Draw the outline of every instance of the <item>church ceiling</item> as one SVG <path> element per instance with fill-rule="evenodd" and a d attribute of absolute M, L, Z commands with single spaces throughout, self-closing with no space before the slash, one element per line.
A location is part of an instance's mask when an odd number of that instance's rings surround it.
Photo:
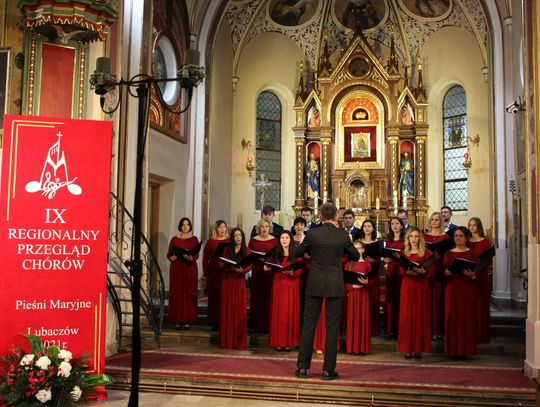
<path fill-rule="evenodd" d="M 252 40 L 262 34 L 269 32 L 279 33 L 289 38 L 304 52 L 307 61 L 310 65 L 317 66 L 323 47 L 326 42 L 333 61 L 337 60 L 353 35 L 351 16 L 351 10 L 354 6 L 361 11 L 363 30 L 375 53 L 382 59 L 386 56 L 392 37 L 395 41 L 396 51 L 401 65 L 411 66 L 420 56 L 421 48 L 431 35 L 445 27 L 459 27 L 468 31 L 476 38 L 484 59 L 484 66 L 487 66 L 487 54 L 488 28 L 485 15 L 479 0 L 231 0 L 225 12 L 226 21 L 230 29 L 234 56 L 234 72 L 243 48 Z"/>

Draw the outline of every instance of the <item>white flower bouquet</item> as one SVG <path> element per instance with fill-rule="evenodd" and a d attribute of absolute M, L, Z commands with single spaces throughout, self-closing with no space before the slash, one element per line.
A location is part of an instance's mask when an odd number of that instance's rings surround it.
<path fill-rule="evenodd" d="M 52 406 L 65 407 L 76 406 L 79 401 L 86 400 L 86 396 L 92 393 L 92 388 L 96 386 L 104 386 L 113 382 L 111 377 L 103 374 L 97 375 L 87 373 L 88 366 L 86 355 L 75 359 L 70 351 L 54 346 L 45 348 L 40 338 L 34 335 L 24 335 L 29 341 L 32 353 L 27 353 L 19 348 L 15 348 L 13 352 L 2 357 L 2 369 L 5 375 L 1 378 L 0 387 L 1 401 L 11 406 L 31 407 L 36 406 Z"/>

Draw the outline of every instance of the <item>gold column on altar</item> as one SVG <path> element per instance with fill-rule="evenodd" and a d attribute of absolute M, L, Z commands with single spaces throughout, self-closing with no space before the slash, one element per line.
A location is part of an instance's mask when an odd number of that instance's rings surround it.
<path fill-rule="evenodd" d="M 304 174 L 305 152 L 305 139 L 303 135 L 296 135 L 295 141 L 296 147 L 296 190 L 295 205 L 301 207 L 305 205 L 304 197 L 305 185 Z"/>
<path fill-rule="evenodd" d="M 394 191 L 398 191 L 398 170 L 399 160 L 398 153 L 397 149 L 399 136 L 391 134 L 393 135 L 389 135 L 388 140 L 390 144 L 390 151 L 391 173 L 391 193 Z"/>
<path fill-rule="evenodd" d="M 417 175 L 418 173 L 417 181 L 418 185 L 417 186 L 417 200 L 423 200 L 425 199 L 424 195 L 425 191 L 425 146 L 426 136 L 416 136 L 417 146 L 417 159 L 416 157 L 417 165 Z"/>
<path fill-rule="evenodd" d="M 320 193 L 323 197 L 325 192 L 330 200 L 331 195 L 329 190 L 330 170 L 330 164 L 331 160 L 330 153 L 331 138 L 326 135 L 320 139 L 322 144 L 321 165 L 321 176 Z"/>
<path fill-rule="evenodd" d="M 416 170 L 417 174 L 416 180 L 417 184 L 416 211 L 416 225 L 423 230 L 427 225 L 428 208 L 425 196 L 426 182 L 426 153 L 425 144 L 427 136 L 427 127 L 425 128 L 417 129 L 418 135 L 416 136 L 417 148 Z"/>

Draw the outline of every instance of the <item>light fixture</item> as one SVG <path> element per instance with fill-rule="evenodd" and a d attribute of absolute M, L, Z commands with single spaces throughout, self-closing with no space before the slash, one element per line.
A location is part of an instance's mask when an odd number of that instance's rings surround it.
<path fill-rule="evenodd" d="M 472 166 L 472 160 L 469 148 L 469 145 L 473 144 L 471 145 L 479 146 L 480 138 L 478 134 L 473 138 L 467 135 L 467 139 L 468 143 L 467 146 L 467 150 L 464 154 L 464 160 L 462 164 L 462 165 L 467 172 L 469 171 Z"/>
<path fill-rule="evenodd" d="M 182 89 L 186 90 L 187 98 L 184 108 L 176 111 L 167 108 L 172 114 L 182 114 L 189 108 L 193 94 L 193 88 L 197 87 L 202 81 L 204 77 L 204 67 L 198 66 L 199 62 L 199 53 L 197 50 L 187 49 L 184 58 L 184 63 L 177 72 L 177 76 L 172 78 L 157 78 L 144 74 L 140 74 L 136 75 L 127 81 L 123 79 L 117 80 L 115 76 L 111 74 L 111 59 L 108 57 L 101 57 L 97 58 L 95 71 L 90 78 L 90 87 L 96 94 L 100 95 L 100 104 L 103 111 L 108 114 L 113 113 L 118 107 L 120 103 L 121 97 L 119 97 L 116 107 L 110 111 L 104 111 L 105 96 L 109 91 L 116 87 L 122 89 L 123 85 L 129 89 L 141 86 L 148 88 L 153 85 L 160 96 L 162 92 L 158 85 L 167 82 L 179 82 Z M 134 93 L 130 91 L 130 94 L 137 97 Z"/>
<path fill-rule="evenodd" d="M 252 173 L 255 169 L 255 164 L 254 149 L 252 144 L 251 141 L 246 141 L 244 137 L 241 142 L 242 147 L 244 150 L 248 149 L 247 153 L 245 167 L 248 172 L 248 173 L 251 178 Z"/>
<path fill-rule="evenodd" d="M 472 166 L 472 161 L 469 150 L 467 148 L 467 150 L 464 154 L 464 161 L 462 164 L 462 165 L 465 169 L 468 172 Z"/>

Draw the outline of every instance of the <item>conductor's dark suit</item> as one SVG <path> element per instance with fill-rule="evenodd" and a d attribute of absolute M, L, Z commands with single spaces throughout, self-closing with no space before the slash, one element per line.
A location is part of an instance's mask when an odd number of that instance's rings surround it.
<path fill-rule="evenodd" d="M 347 255 L 352 260 L 357 261 L 360 255 L 346 232 L 330 223 L 325 223 L 308 233 L 301 244 L 294 249 L 294 257 L 302 257 L 306 252 L 310 255 L 312 262 L 312 267 L 309 272 L 307 283 L 303 325 L 297 363 L 298 369 L 310 369 L 315 329 L 318 321 L 323 299 L 326 298 L 326 340 L 323 370 L 335 372 L 337 352 L 338 331 L 344 292 L 344 283 L 342 263 L 342 256 Z"/>

